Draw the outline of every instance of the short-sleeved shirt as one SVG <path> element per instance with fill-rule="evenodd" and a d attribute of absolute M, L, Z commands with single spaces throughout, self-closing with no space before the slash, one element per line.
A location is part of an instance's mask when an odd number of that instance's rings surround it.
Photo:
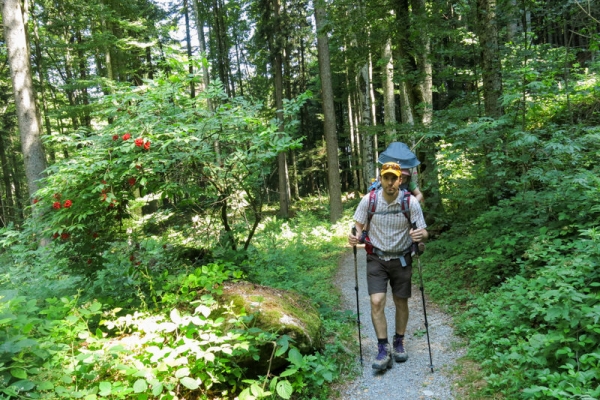
<path fill-rule="evenodd" d="M 400 253 L 408 249 L 412 243 L 409 232 L 411 228 L 409 221 L 402 212 L 394 213 L 390 213 L 390 211 L 402 210 L 402 197 L 400 194 L 389 206 L 383 196 L 382 189 L 377 189 L 375 212 L 387 212 L 380 214 L 374 214 L 371 219 L 370 224 L 367 228 L 369 233 L 369 238 L 373 246 L 385 252 L 394 253 Z M 409 205 L 411 221 L 415 222 L 418 229 L 427 228 L 419 202 L 411 194 Z M 366 225 L 368 218 L 369 200 L 370 194 L 366 194 L 361 200 L 354 214 L 354 220 L 361 224 Z M 394 257 L 381 257 L 386 260 Z"/>

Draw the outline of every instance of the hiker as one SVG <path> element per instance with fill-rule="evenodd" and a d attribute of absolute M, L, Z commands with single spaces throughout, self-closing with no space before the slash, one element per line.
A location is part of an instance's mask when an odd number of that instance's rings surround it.
<path fill-rule="evenodd" d="M 417 184 L 417 175 L 416 168 L 420 163 L 416 156 L 411 150 L 407 144 L 400 142 L 392 142 L 378 157 L 378 162 L 382 164 L 390 162 L 394 162 L 402 166 L 403 180 L 400 188 L 408 191 L 415 196 L 422 206 L 424 206 L 424 197 Z M 381 187 L 379 181 L 374 180 L 374 181 L 369 189 Z"/>
<path fill-rule="evenodd" d="M 412 180 L 412 175 L 410 169 L 402 168 L 402 181 L 400 186 L 400 190 L 401 189 L 407 190 L 412 193 L 422 206 L 424 205 L 424 197 L 422 193 L 418 187 L 416 180 Z M 416 171 L 414 175 L 416 178 Z"/>
<path fill-rule="evenodd" d="M 392 361 L 403 362 L 409 358 L 404 345 L 404 337 L 409 316 L 408 299 L 411 295 L 411 283 L 412 267 L 411 246 L 412 242 L 425 242 L 429 237 L 420 204 L 413 195 L 399 189 L 401 182 L 402 167 L 396 162 L 385 162 L 381 169 L 381 188 L 371 192 L 363 197 L 354 214 L 356 234 L 349 234 L 348 241 L 351 246 L 355 246 L 359 243 L 364 243 L 367 251 L 367 283 L 371 306 L 371 317 L 378 341 L 378 354 L 372 366 L 376 370 L 384 370 L 392 366 Z M 388 339 L 387 322 L 384 314 L 388 281 L 390 282 L 396 310 L 395 317 L 395 333 L 391 347 Z M 414 222 L 416 229 L 410 228 Z M 364 237 L 363 230 L 367 233 Z"/>

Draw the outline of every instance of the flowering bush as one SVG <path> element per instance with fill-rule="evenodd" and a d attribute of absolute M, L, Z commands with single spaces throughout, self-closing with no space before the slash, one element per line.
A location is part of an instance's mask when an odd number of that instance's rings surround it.
<path fill-rule="evenodd" d="M 247 230 L 246 222 L 259 217 L 265 192 L 264 181 L 270 176 L 277 154 L 299 144 L 282 133 L 273 122 L 262 117 L 262 105 L 250 103 L 242 99 L 231 99 L 211 112 L 204 110 L 209 95 L 216 105 L 224 95 L 221 86 L 215 86 L 193 99 L 189 98 L 187 70 L 184 66 L 178 79 L 158 79 L 144 87 L 123 89 L 114 95 L 102 98 L 97 115 L 99 119 L 113 122 L 106 125 L 98 124 L 96 131 L 74 136 L 67 145 L 72 145 L 69 160 L 59 160 L 48 168 L 47 178 L 34 198 L 41 199 L 54 196 L 53 208 L 58 211 L 44 214 L 42 226 L 47 236 L 66 233 L 71 240 L 61 244 L 63 253 L 73 252 L 72 260 L 82 266 L 90 259 L 94 260 L 106 250 L 110 241 L 120 240 L 124 233 L 123 224 L 132 217 L 132 203 L 141 208 L 141 196 L 159 197 L 172 207 L 183 200 L 188 204 L 203 200 L 196 207 L 209 213 L 222 207 L 231 208 L 228 203 L 235 193 L 243 193 L 250 202 L 250 215 L 229 212 L 221 215 L 235 215 L 240 221 L 221 221 L 226 225 L 242 232 Z M 243 239 L 243 235 L 253 236 L 248 232 L 242 235 L 231 234 L 229 245 L 235 247 L 233 240 Z M 212 223 L 209 229 L 217 232 L 221 227 Z M 218 138 L 220 154 L 216 154 L 214 144 Z M 127 104 L 127 113 L 121 112 L 123 104 Z M 216 241 L 220 236 L 215 234 L 209 236 Z M 62 139 L 58 146 L 66 145 Z M 61 197 L 69 199 L 61 203 Z M 164 98 L 173 100 L 165 103 Z"/>

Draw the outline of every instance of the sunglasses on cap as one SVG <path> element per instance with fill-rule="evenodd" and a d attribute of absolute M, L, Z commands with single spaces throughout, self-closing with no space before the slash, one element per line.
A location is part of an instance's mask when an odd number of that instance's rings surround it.
<path fill-rule="evenodd" d="M 401 168 L 399 164 L 393 163 L 389 162 L 391 163 L 386 163 L 382 165 L 382 167 L 381 171 L 383 172 L 389 170 L 401 171 Z"/>

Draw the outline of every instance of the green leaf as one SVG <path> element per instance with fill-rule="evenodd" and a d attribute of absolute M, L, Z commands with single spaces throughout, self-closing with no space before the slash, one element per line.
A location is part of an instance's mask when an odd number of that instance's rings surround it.
<path fill-rule="evenodd" d="M 162 393 L 163 389 L 163 384 L 161 383 L 157 383 L 152 386 L 152 395 L 156 397 L 157 397 Z"/>
<path fill-rule="evenodd" d="M 298 369 L 296 368 L 288 368 L 280 374 L 280 377 L 285 377 L 290 376 L 297 373 L 298 371 Z"/>
<path fill-rule="evenodd" d="M 37 385 L 37 389 L 40 391 L 46 390 L 50 390 L 54 389 L 54 386 L 52 382 L 44 381 L 42 382 L 41 382 Z"/>
<path fill-rule="evenodd" d="M 145 379 L 139 379 L 134 383 L 133 388 L 135 393 L 140 393 L 144 392 L 149 388 Z"/>
<path fill-rule="evenodd" d="M 197 380 L 189 377 L 185 377 L 180 380 L 180 383 L 187 388 L 191 390 L 194 390 L 198 388 L 199 386 L 199 384 Z"/>
<path fill-rule="evenodd" d="M 176 324 L 179 324 L 181 321 L 181 316 L 179 310 L 175 309 L 173 309 L 170 313 L 170 317 L 172 321 Z"/>
<path fill-rule="evenodd" d="M 283 380 L 278 383 L 276 388 L 278 395 L 284 399 L 290 399 L 291 396 L 293 392 L 293 390 L 292 386 L 289 381 L 285 380 Z"/>
<path fill-rule="evenodd" d="M 20 368 L 15 368 L 10 370 L 12 376 L 16 378 L 22 379 L 26 379 L 27 378 L 27 374 L 25 370 Z"/>
<path fill-rule="evenodd" d="M 288 356 L 288 360 L 295 365 L 298 366 L 302 365 L 303 361 L 303 357 L 299 350 L 296 348 L 291 348 L 289 351 Z"/>
<path fill-rule="evenodd" d="M 10 385 L 12 387 L 17 389 L 18 391 L 23 392 L 28 391 L 34 388 L 35 387 L 35 383 L 31 381 L 24 379 L 25 380 L 20 380 Z"/>
<path fill-rule="evenodd" d="M 110 382 L 109 382 L 104 381 L 99 383 L 99 393 L 100 395 L 105 397 L 110 395 L 112 391 L 112 386 Z"/>
<path fill-rule="evenodd" d="M 241 392 L 239 396 L 239 400 L 255 400 L 255 397 L 250 394 L 250 390 L 248 387 Z"/>

